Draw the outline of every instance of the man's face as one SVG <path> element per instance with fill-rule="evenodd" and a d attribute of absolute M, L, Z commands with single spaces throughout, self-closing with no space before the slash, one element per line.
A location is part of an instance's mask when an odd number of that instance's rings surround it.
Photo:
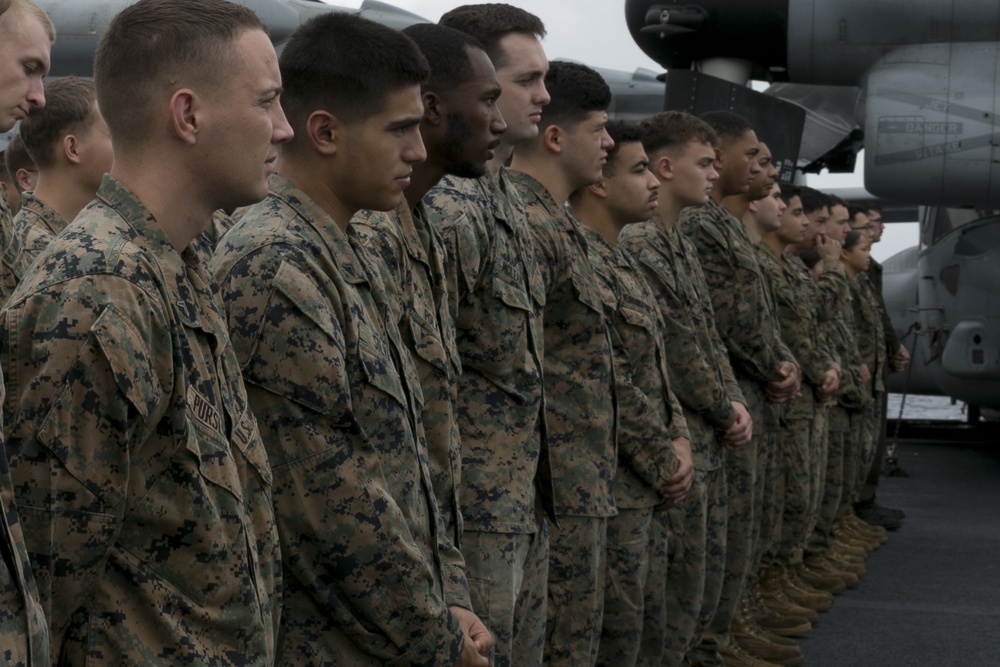
<path fill-rule="evenodd" d="M 497 105 L 501 90 L 492 64 L 485 52 L 480 49 L 468 48 L 468 53 L 473 72 L 472 77 L 446 94 L 446 130 L 441 142 L 440 150 L 446 162 L 444 166 L 446 173 L 467 178 L 476 178 L 486 173 L 486 162 L 493 158 L 493 150 L 499 145 L 501 136 L 507 127 Z"/>
<path fill-rule="evenodd" d="M 622 225 L 648 220 L 658 205 L 657 195 L 659 182 L 649 169 L 649 160 L 640 142 L 628 142 L 619 146 L 612 162 L 605 165 L 605 172 L 610 171 L 610 175 L 605 175 L 603 179 L 607 195 L 605 202 L 616 222 Z"/>
<path fill-rule="evenodd" d="M 20 120 L 26 117 L 31 110 L 44 107 L 45 101 L 42 80 L 49 70 L 51 44 L 45 27 L 35 18 L 18 11 L 10 11 L 0 17 L 0 132 L 7 132 Z"/>
<path fill-rule="evenodd" d="M 235 57 L 240 66 L 225 79 L 218 94 L 208 95 L 203 100 L 208 120 L 205 126 L 202 159 L 207 173 L 206 180 L 209 187 L 205 194 L 213 208 L 229 209 L 254 203 L 266 197 L 269 176 L 274 170 L 278 145 L 291 139 L 293 135 L 280 104 L 281 79 L 275 52 L 266 34 L 260 30 L 246 30 L 234 42 Z"/>
<path fill-rule="evenodd" d="M 850 230 L 855 230 L 861 232 L 865 240 L 865 242 L 870 244 L 873 235 L 872 230 L 872 226 L 866 213 L 862 212 L 857 212 L 854 217 L 849 220 L 849 226 Z"/>
<path fill-rule="evenodd" d="M 805 215 L 809 224 L 807 225 L 805 235 L 801 243 L 802 247 L 808 248 L 816 246 L 816 238 L 823 230 L 830 216 L 830 212 L 828 206 L 823 206 Z"/>
<path fill-rule="evenodd" d="M 779 240 L 786 245 L 801 244 L 805 242 L 807 230 L 813 226 L 808 217 L 804 214 L 800 197 L 796 195 L 791 197 L 780 217 L 779 224 L 776 234 Z"/>
<path fill-rule="evenodd" d="M 615 145 L 607 132 L 606 127 L 608 116 L 605 111 L 592 111 L 580 122 L 568 127 L 563 128 L 563 150 L 560 163 L 565 171 L 573 190 L 596 183 L 601 179 L 608 152 Z"/>
<path fill-rule="evenodd" d="M 767 195 L 756 202 L 757 211 L 756 218 L 758 228 L 761 233 L 766 233 L 776 231 L 780 224 L 780 218 L 787 206 L 781 198 L 780 186 L 774 184 Z"/>
<path fill-rule="evenodd" d="M 762 199 L 770 194 L 774 185 L 776 184 L 778 174 L 773 165 L 771 152 L 762 141 L 759 145 L 759 151 L 757 155 L 757 162 L 761 170 L 754 175 L 751 181 L 748 192 L 748 200 L 753 201 Z"/>
<path fill-rule="evenodd" d="M 717 158 L 715 167 L 719 174 L 719 183 L 724 197 L 747 193 L 753 180 L 762 169 L 756 160 L 759 152 L 759 143 L 753 130 L 748 130 L 739 138 L 732 141 L 725 147 L 717 150 Z"/>
<path fill-rule="evenodd" d="M 836 204 L 830 207 L 830 215 L 820 231 L 828 238 L 842 244 L 849 230 L 849 221 L 848 212 L 846 206 Z"/>
<path fill-rule="evenodd" d="M 872 243 L 876 243 L 881 240 L 884 230 L 884 226 L 882 213 L 875 209 L 869 209 L 867 212 L 869 223 L 872 225 L 871 230 L 871 239 Z"/>
<path fill-rule="evenodd" d="M 420 121 L 423 114 L 423 105 L 419 86 L 408 86 L 389 93 L 380 111 L 348 126 L 337 146 L 339 167 L 330 188 L 341 202 L 354 211 L 365 209 L 383 211 L 392 210 L 402 202 L 404 189 L 409 186 L 413 165 L 427 159 L 419 128 Z"/>
<path fill-rule="evenodd" d="M 510 33 L 500 40 L 500 47 L 505 55 L 502 64 L 495 72 L 503 92 L 498 101 L 500 111 L 507 125 L 503 138 L 504 143 L 513 146 L 535 138 L 538 133 L 544 106 L 551 100 L 544 84 L 544 78 L 548 68 L 548 62 L 541 44 L 534 36 L 518 33 Z"/>
<path fill-rule="evenodd" d="M 671 169 L 672 177 L 669 182 L 670 193 L 680 207 L 699 205 L 709 202 L 714 182 L 718 180 L 719 175 L 715 168 L 715 149 L 709 144 L 698 142 L 689 142 L 679 156 L 671 159 Z"/>
<path fill-rule="evenodd" d="M 95 102 L 92 111 L 92 123 L 86 128 L 77 134 L 77 155 L 79 159 L 80 172 L 84 179 L 84 185 L 92 187 L 96 193 L 104 174 L 110 172 L 112 164 L 112 144 L 107 125 Z"/>

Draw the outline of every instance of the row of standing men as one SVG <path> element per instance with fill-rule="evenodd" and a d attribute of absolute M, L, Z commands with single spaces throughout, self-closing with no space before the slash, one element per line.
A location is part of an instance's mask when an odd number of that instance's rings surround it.
<path fill-rule="evenodd" d="M 879 394 L 887 355 L 864 357 L 880 344 L 860 256 L 869 242 L 806 218 L 838 209 L 809 192 L 778 191 L 767 151 L 744 120 L 732 114 L 660 114 L 635 127 L 606 121 L 611 92 L 594 70 L 572 63 L 546 62 L 538 17 L 503 4 L 465 6 L 402 34 L 353 16 L 331 15 L 305 23 L 277 58 L 253 12 L 220 0 L 143 0 L 118 15 L 101 40 L 93 82 L 70 78 L 35 87 L 47 69 L 52 24 L 27 0 L 14 0 L 0 27 L 24 53 L 21 138 L 39 170 L 38 184 L 3 228 L 3 341 L 6 530 L 3 638 L 11 664 L 182 664 L 615 665 L 802 664 L 802 654 L 787 638 L 807 630 L 880 536 L 851 517 L 859 470 L 874 458 L 871 415 Z M 815 280 L 788 247 L 820 247 Z"/>

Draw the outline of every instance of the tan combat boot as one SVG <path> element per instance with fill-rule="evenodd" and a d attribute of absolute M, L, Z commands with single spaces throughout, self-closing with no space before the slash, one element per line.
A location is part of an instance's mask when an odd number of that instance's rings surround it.
<path fill-rule="evenodd" d="M 804 561 L 808 569 L 817 571 L 822 573 L 839 577 L 842 581 L 846 588 L 856 588 L 860 580 L 858 576 L 837 566 L 829 561 L 825 556 L 825 551 L 824 553 L 809 555 Z"/>
<path fill-rule="evenodd" d="M 738 611 L 731 626 L 730 644 L 735 643 L 749 655 L 772 664 L 783 665 L 794 667 L 803 664 L 804 660 L 800 649 L 795 645 L 780 644 L 771 641 L 753 628 L 752 622 L 743 611 Z"/>
<path fill-rule="evenodd" d="M 812 609 L 818 612 L 824 612 L 833 607 L 833 595 L 826 591 L 815 588 L 802 581 L 797 576 L 794 568 L 781 568 L 779 580 L 785 593 L 789 599 L 804 607 Z"/>
<path fill-rule="evenodd" d="M 734 639 L 730 639 L 726 646 L 720 651 L 724 667 L 778 667 L 776 664 L 754 657 L 741 648 Z"/>
<path fill-rule="evenodd" d="M 839 554 L 831 548 L 824 552 L 822 556 L 829 562 L 833 569 L 836 569 L 854 574 L 859 580 L 868 574 L 864 563 L 852 562 L 845 559 Z"/>
<path fill-rule="evenodd" d="M 811 567 L 805 561 L 797 566 L 795 570 L 797 576 L 805 583 L 819 590 L 834 594 L 843 592 L 846 588 L 846 584 L 842 578 L 826 571 Z"/>
<path fill-rule="evenodd" d="M 758 582 L 758 589 L 759 599 L 762 605 L 774 612 L 788 616 L 795 616 L 804 618 L 814 625 L 819 621 L 818 614 L 814 609 L 800 605 L 787 596 L 780 579 L 780 569 L 775 566 L 765 569 Z"/>

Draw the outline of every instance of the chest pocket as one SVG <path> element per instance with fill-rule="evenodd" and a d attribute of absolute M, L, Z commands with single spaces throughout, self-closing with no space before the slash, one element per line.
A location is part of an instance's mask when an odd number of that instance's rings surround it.
<path fill-rule="evenodd" d="M 508 306 L 522 310 L 529 311 L 533 309 L 532 303 L 520 277 L 518 268 L 509 258 L 505 257 L 498 260 L 498 266 L 494 276 L 492 293 L 494 297 L 500 300 Z"/>
<path fill-rule="evenodd" d="M 574 292 L 577 300 L 598 313 L 602 313 L 603 307 L 599 288 L 596 283 L 596 277 L 591 270 L 586 270 L 577 263 L 573 266 L 571 278 Z"/>
<path fill-rule="evenodd" d="M 357 346 L 359 362 L 367 383 L 390 395 L 401 405 L 405 407 L 407 403 L 404 390 L 388 347 L 371 327 L 363 321 L 359 321 L 357 331 L 358 335 Z"/>
<path fill-rule="evenodd" d="M 419 357 L 449 377 L 451 377 L 449 369 L 449 361 L 445 346 L 437 327 L 418 313 L 415 306 L 409 313 L 409 326 L 414 350 Z"/>

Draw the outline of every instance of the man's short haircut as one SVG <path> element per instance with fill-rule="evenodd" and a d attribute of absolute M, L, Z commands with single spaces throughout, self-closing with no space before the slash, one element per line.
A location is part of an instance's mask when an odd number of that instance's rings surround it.
<path fill-rule="evenodd" d="M 292 150 L 306 142 L 304 128 L 307 119 L 315 110 L 323 109 L 347 124 L 359 122 L 379 112 L 390 94 L 407 87 L 422 85 L 430 75 L 428 63 L 413 40 L 402 33 L 355 14 L 331 12 L 311 19 L 298 28 L 286 44 L 279 61 L 284 88 L 282 104 L 296 137 L 285 147 Z"/>
<path fill-rule="evenodd" d="M 606 111 L 612 100 L 610 88 L 598 72 L 591 68 L 581 64 L 567 61 L 552 61 L 545 77 L 545 86 L 552 100 L 545 107 L 542 114 L 541 128 L 553 125 L 572 127 L 585 119 L 588 114 L 597 111 Z"/>
<path fill-rule="evenodd" d="M 858 213 L 863 214 L 867 216 L 868 208 L 867 206 L 860 203 L 852 203 L 847 206 L 848 211 L 848 215 L 851 222 L 853 222 Z"/>
<path fill-rule="evenodd" d="M 500 45 L 501 40 L 509 34 L 522 34 L 535 37 L 540 40 L 545 37 L 546 31 L 543 22 L 535 15 L 525 10 L 503 3 L 483 3 L 485 4 L 464 5 L 448 11 L 441 18 L 438 24 L 455 29 L 473 36 L 480 42 L 496 68 L 499 69 L 505 65 L 506 55 Z"/>
<path fill-rule="evenodd" d="M 717 136 L 716 147 L 723 148 L 742 138 L 748 131 L 752 131 L 753 127 L 747 119 L 735 113 L 725 110 L 717 110 L 703 113 L 699 117 L 713 128 Z"/>
<path fill-rule="evenodd" d="M 423 86 L 423 91 L 445 92 L 453 89 L 469 80 L 473 75 L 473 68 L 469 53 L 471 49 L 484 50 L 482 44 L 474 37 L 460 31 L 440 25 L 427 23 L 418 23 L 405 28 L 402 32 L 414 41 L 427 61 L 430 69 L 430 76 Z"/>
<path fill-rule="evenodd" d="M 881 205 L 878 201 L 873 199 L 865 201 L 859 203 L 863 205 L 867 211 L 874 211 L 880 214 L 883 214 L 883 209 Z"/>
<path fill-rule="evenodd" d="M 642 136 L 641 140 L 648 155 L 652 158 L 655 154 L 666 153 L 672 157 L 677 157 L 683 153 L 691 142 L 707 144 L 715 147 L 718 137 L 712 127 L 697 117 L 681 111 L 664 111 L 643 120 L 638 124 Z"/>
<path fill-rule="evenodd" d="M 609 135 L 614 142 L 614 146 L 608 150 L 603 172 L 607 176 L 613 176 L 618 166 L 616 158 L 618 157 L 619 150 L 623 144 L 632 143 L 641 143 L 642 139 L 642 133 L 636 124 L 620 120 L 615 120 L 607 122 L 606 129 Z"/>
<path fill-rule="evenodd" d="M 6 164 L 6 150 L 0 152 L 0 180 L 10 184 L 14 184 L 14 180 Z M 3 11 L 3 2 L 0 0 L 0 11 Z"/>
<path fill-rule="evenodd" d="M 245 31 L 260 30 L 266 32 L 266 27 L 252 10 L 226 0 L 141 0 L 117 14 L 102 37 L 95 53 L 94 75 L 100 109 L 115 144 L 133 146 L 149 135 L 157 109 L 159 93 L 181 86 L 203 85 L 202 95 L 209 95 L 223 87 L 227 75 L 240 66 L 233 44 Z"/>
<path fill-rule="evenodd" d="M 96 90 L 92 79 L 74 77 L 65 77 L 50 81 L 45 84 L 46 105 L 42 109 L 33 110 L 31 114 L 21 122 L 19 133 L 29 154 L 40 169 L 52 167 L 55 163 L 56 148 L 63 136 L 85 130 L 95 119 L 94 104 L 96 100 Z"/>
<path fill-rule="evenodd" d="M 831 193 L 827 193 L 826 196 L 828 203 L 828 205 L 831 209 L 835 206 L 842 206 L 846 208 L 849 206 L 843 199 L 836 195 Z"/>
<path fill-rule="evenodd" d="M 829 206 L 829 200 L 827 196 L 821 192 L 813 188 L 802 186 L 799 191 L 800 198 L 803 206 L 803 211 L 807 216 L 818 210 Z"/>
<path fill-rule="evenodd" d="M 29 154 L 22 139 L 19 134 L 14 136 L 8 145 L 5 152 L 4 161 L 12 179 L 16 180 L 16 174 L 18 170 L 25 169 L 30 171 L 36 169 L 36 165 Z"/>
<path fill-rule="evenodd" d="M 56 33 L 55 28 L 51 20 L 45 12 L 31 0 L 12 0 L 9 4 L 7 11 L 0 11 L 4 17 L 0 22 L 0 38 L 5 37 L 5 32 L 18 25 L 14 21 L 28 17 L 38 20 L 42 25 L 51 41 L 55 41 Z"/>
<path fill-rule="evenodd" d="M 801 192 L 802 188 L 793 184 L 783 183 L 779 183 L 782 201 L 787 205 L 790 204 L 791 199 L 799 195 L 801 202 Z"/>

